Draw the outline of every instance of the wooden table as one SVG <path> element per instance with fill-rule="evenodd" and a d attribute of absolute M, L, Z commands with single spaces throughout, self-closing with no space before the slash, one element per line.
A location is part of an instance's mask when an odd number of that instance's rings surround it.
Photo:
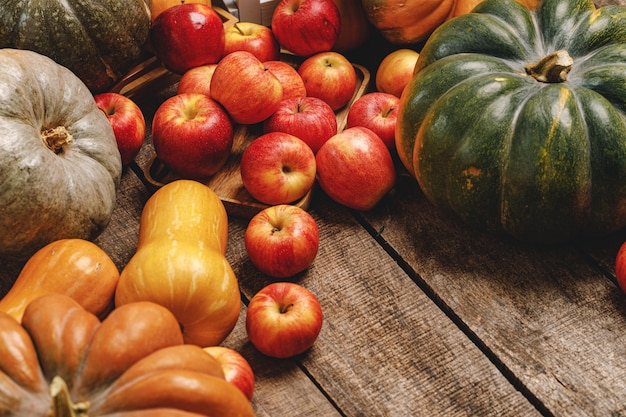
<path fill-rule="evenodd" d="M 413 178 L 400 174 L 396 188 L 370 213 L 355 212 L 335 203 L 318 190 L 309 209 L 319 224 L 321 235 L 320 251 L 313 266 L 293 279 L 317 294 L 326 318 L 319 338 L 310 351 L 290 360 L 275 360 L 259 354 L 247 339 L 243 322 L 247 301 L 272 279 L 257 272 L 248 259 L 243 242 L 247 219 L 230 216 L 228 257 L 238 278 L 243 298 L 240 320 L 224 344 L 241 352 L 249 360 L 257 376 L 253 405 L 258 416 L 390 416 L 395 417 L 512 416 L 626 416 L 626 298 L 616 285 L 613 262 L 619 246 L 626 240 L 626 231 L 601 239 L 553 247 L 538 247 L 472 230 L 439 212 L 426 201 Z M 140 211 L 150 194 L 142 170 L 153 152 L 149 137 L 136 162 L 124 171 L 113 220 L 97 241 L 122 269 L 135 251 Z M 1 262 L 0 282 L 5 292 L 22 265 Z M 140 101 L 148 122 L 167 92 Z M 370 65 L 387 51 L 379 48 L 370 56 Z"/>

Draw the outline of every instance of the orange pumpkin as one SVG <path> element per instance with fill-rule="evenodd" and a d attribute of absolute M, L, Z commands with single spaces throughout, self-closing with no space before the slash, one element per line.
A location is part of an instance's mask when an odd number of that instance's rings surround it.
<path fill-rule="evenodd" d="M 64 294 L 78 301 L 80 305 L 88 311 L 102 317 L 113 307 L 113 298 L 116 286 L 119 279 L 119 272 L 115 264 L 105 252 L 93 242 L 81 239 L 61 239 L 50 243 L 39 250 L 28 259 L 10 290 L 0 301 L 0 310 L 7 313 L 20 321 L 25 308 L 33 300 L 42 295 L 53 293 L 59 293 Z"/>
<path fill-rule="evenodd" d="M 82 308 L 76 301 L 62 294 L 50 294 L 35 299 L 26 308 L 21 326 L 12 316 L 0 312 L 0 367 L 3 371 L 0 380 L 0 408 L 6 415 L 36 417 L 88 415 L 92 417 L 103 416 L 226 416 L 241 417 L 254 415 L 250 403 L 239 390 L 225 380 L 219 362 L 197 346 L 185 345 L 177 321 L 167 309 L 153 303 L 145 302 L 131 303 L 114 310 L 102 321 Z"/>
<path fill-rule="evenodd" d="M 447 20 L 463 14 L 469 13 L 481 0 L 362 0 L 363 7 L 369 20 L 380 32 L 387 41 L 394 44 L 411 44 L 423 41 L 440 25 Z M 517 0 L 522 4 L 532 9 L 536 6 L 539 0 Z"/>
<path fill-rule="evenodd" d="M 182 328 L 185 341 L 202 346 L 219 345 L 233 329 L 239 317 L 241 302 L 237 278 L 225 256 L 228 233 L 228 219 L 223 203 L 211 189 L 202 183 L 191 180 L 177 180 L 166 185 L 156 191 L 146 203 L 141 216 L 137 251 L 122 271 L 115 295 L 115 302 L 117 306 L 137 301 L 151 301 L 164 306 L 174 313 Z"/>

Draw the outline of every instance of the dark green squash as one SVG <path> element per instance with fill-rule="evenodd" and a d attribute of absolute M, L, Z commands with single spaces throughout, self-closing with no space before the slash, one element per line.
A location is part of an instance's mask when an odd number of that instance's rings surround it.
<path fill-rule="evenodd" d="M 416 66 L 416 74 L 402 96 L 396 134 L 396 144 L 401 161 L 415 177 L 428 200 L 476 227 L 505 232 L 525 241 L 546 243 L 561 242 L 583 236 L 601 236 L 621 229 L 626 223 L 626 6 L 608 6 L 596 9 L 590 0 L 546 0 L 533 12 L 511 0 L 485 0 L 471 13 L 451 20 L 437 29 L 424 46 Z"/>
<path fill-rule="evenodd" d="M 28 1 L 0 0 L 0 48 L 11 48 L 32 50 L 47 56 L 73 71 L 89 88 L 93 92 L 100 92 L 109 88 L 124 75 L 136 64 L 141 55 L 143 47 L 148 38 L 150 19 L 149 7 L 145 0 L 62 0 Z"/>

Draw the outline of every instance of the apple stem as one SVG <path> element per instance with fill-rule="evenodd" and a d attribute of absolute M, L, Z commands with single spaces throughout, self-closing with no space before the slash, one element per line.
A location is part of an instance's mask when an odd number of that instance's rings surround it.
<path fill-rule="evenodd" d="M 395 106 L 390 106 L 382 115 L 382 117 L 386 118 L 391 114 L 394 109 L 395 111 Z"/>
<path fill-rule="evenodd" d="M 239 34 L 244 35 L 246 34 L 241 30 L 241 29 L 237 23 L 235 23 L 234 26 L 239 33 Z"/>
<path fill-rule="evenodd" d="M 281 314 L 285 314 L 286 313 L 293 307 L 293 303 L 292 303 L 285 305 L 286 304 L 281 304 L 280 306 L 280 310 L 279 310 Z"/>

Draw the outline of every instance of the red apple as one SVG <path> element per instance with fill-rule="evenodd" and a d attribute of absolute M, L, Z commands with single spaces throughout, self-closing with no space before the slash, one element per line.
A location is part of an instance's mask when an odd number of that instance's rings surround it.
<path fill-rule="evenodd" d="M 224 56 L 235 51 L 244 50 L 252 53 L 262 62 L 270 60 L 278 60 L 280 55 L 280 47 L 271 29 L 261 24 L 252 22 L 239 22 L 225 29 L 225 39 Z"/>
<path fill-rule="evenodd" d="M 146 129 L 145 119 L 141 110 L 134 101 L 123 95 L 116 93 L 102 93 L 94 96 L 97 106 L 104 112 L 112 126 L 120 154 L 123 165 L 128 165 L 136 156 L 140 150 L 144 141 Z"/>
<path fill-rule="evenodd" d="M 253 124 L 263 121 L 277 109 L 283 94 L 280 81 L 251 53 L 247 51 L 237 51 L 224 56 L 217 65 L 211 81 L 211 98 L 222 104 L 234 121 L 241 124 Z"/>
<path fill-rule="evenodd" d="M 189 69 L 202 65 L 217 63 L 222 57 L 224 49 L 224 27 L 221 19 L 212 7 L 202 4 L 186 3 L 167 8 L 156 17 L 150 29 L 150 41 L 156 55 L 167 69 L 178 74 L 183 74 Z"/>
<path fill-rule="evenodd" d="M 343 54 L 332 51 L 318 53 L 304 60 L 298 69 L 298 71 L 306 86 L 307 96 L 317 97 L 327 102 L 334 111 L 338 110 L 347 104 L 351 99 L 355 93 L 357 82 L 357 76 L 355 68 Z"/>
<path fill-rule="evenodd" d="M 396 175 L 394 164 L 389 150 L 380 138 L 372 131 L 363 127 L 353 127 L 346 129 L 329 139 L 320 149 L 316 155 L 317 169 L 317 180 L 322 190 L 335 201 L 350 208 L 362 211 L 371 210 L 395 185 Z"/>
<path fill-rule="evenodd" d="M 249 363 L 240 353 L 233 349 L 222 346 L 209 346 L 202 349 L 217 360 L 220 364 L 224 373 L 226 381 L 234 385 L 250 400 L 252 399 L 254 390 L 255 380 L 253 371 Z"/>
<path fill-rule="evenodd" d="M 346 123 L 347 128 L 358 126 L 369 128 L 381 138 L 391 153 L 395 153 L 395 130 L 400 99 L 396 96 L 391 94 L 380 92 L 371 92 L 360 97 L 353 102 L 348 112 Z"/>
<path fill-rule="evenodd" d="M 385 56 L 378 66 L 375 78 L 375 83 L 377 91 L 388 93 L 400 97 L 402 92 L 409 81 L 413 78 L 415 65 L 419 56 L 418 52 L 414 50 L 403 48 L 394 51 Z"/>
<path fill-rule="evenodd" d="M 285 204 L 280 204 L 265 208 L 254 216 L 250 221 L 245 232 L 244 240 L 247 253 L 252 264 L 261 272 L 275 278 L 286 278 L 296 275 L 311 266 L 315 259 L 319 248 L 319 231 L 315 219 L 305 210 L 297 206 Z"/>
<path fill-rule="evenodd" d="M 303 353 L 312 347 L 320 334 L 323 323 L 323 315 L 321 306 L 316 296 L 310 291 L 301 285 L 290 282 L 277 282 L 268 285 L 260 290 L 250 301 L 246 315 L 246 328 L 248 337 L 252 344 L 263 354 L 275 358 L 289 358 Z"/>
<path fill-rule="evenodd" d="M 332 0 L 281 0 L 276 6 L 272 14 L 271 27 L 280 45 L 289 51 L 300 56 L 309 56 L 317 53 L 331 50 L 339 36 L 341 25 L 341 18 L 338 8 Z"/>
<path fill-rule="evenodd" d="M 183 177 L 190 178 L 204 178 L 215 174 L 225 163 L 230 155 L 233 143 L 234 133 L 232 123 L 226 113 L 220 105 L 206 95 L 195 93 L 186 93 L 173 96 L 163 102 L 158 108 L 155 113 L 152 125 L 152 139 L 157 156 L 164 164 Z"/>
<path fill-rule="evenodd" d="M 283 61 L 273 60 L 263 62 L 266 68 L 273 73 L 282 85 L 283 91 L 282 99 L 297 97 L 302 97 L 306 96 L 306 88 L 300 75 L 294 67 Z"/>
<path fill-rule="evenodd" d="M 197 93 L 204 94 L 210 97 L 210 85 L 212 76 L 217 64 L 209 64 L 192 68 L 185 72 L 180 79 L 177 89 L 177 94 L 190 93 Z"/>
<path fill-rule="evenodd" d="M 330 106 L 324 100 L 314 97 L 295 97 L 297 98 L 284 99 L 280 104 L 278 109 L 269 118 L 264 121 L 263 128 L 265 133 L 278 131 L 288 133 L 297 137 L 306 143 L 314 153 L 331 137 L 338 133 L 338 127 L 336 115 Z"/>
<path fill-rule="evenodd" d="M 290 134 L 282 132 L 272 132 L 260 136 L 250 143 L 244 151 L 240 161 L 240 170 L 242 182 L 246 190 L 257 200 L 266 204 L 282 204 L 291 203 L 301 198 L 312 189 L 315 179 L 316 171 L 315 156 L 309 146 L 298 138 Z"/>

